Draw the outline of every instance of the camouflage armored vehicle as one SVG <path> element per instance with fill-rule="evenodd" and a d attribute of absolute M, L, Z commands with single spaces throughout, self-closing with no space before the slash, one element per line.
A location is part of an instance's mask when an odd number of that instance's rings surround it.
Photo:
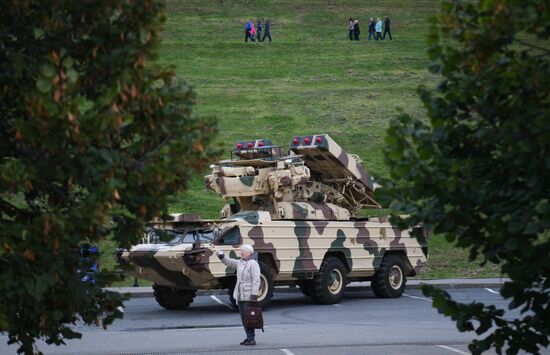
<path fill-rule="evenodd" d="M 121 254 L 120 261 L 130 267 L 130 275 L 154 281 L 154 293 L 159 305 L 169 309 L 180 309 L 188 307 L 199 289 L 228 289 L 230 297 L 235 283 L 235 272 L 227 268 L 215 254 L 216 247 L 235 259 L 240 245 L 251 244 L 255 249 L 261 270 L 261 285 L 258 299 L 264 307 L 271 302 L 274 287 L 280 285 L 299 286 L 303 293 L 318 303 L 327 304 L 337 303 L 343 295 L 346 284 L 352 281 L 370 281 L 374 292 L 379 297 L 400 297 L 408 276 L 416 275 L 427 259 L 427 233 L 417 240 L 409 230 L 400 231 L 381 218 L 359 218 L 361 208 L 381 208 L 373 197 L 373 182 L 358 157 L 347 153 L 326 134 L 294 137 L 290 143 L 290 149 L 284 153 L 267 139 L 238 142 L 230 154 L 230 159 L 211 165 L 212 172 L 205 177 L 205 187 L 215 191 L 229 202 L 223 207 L 218 220 L 204 220 L 196 215 L 176 215 L 173 221 L 153 221 L 143 243 Z"/>

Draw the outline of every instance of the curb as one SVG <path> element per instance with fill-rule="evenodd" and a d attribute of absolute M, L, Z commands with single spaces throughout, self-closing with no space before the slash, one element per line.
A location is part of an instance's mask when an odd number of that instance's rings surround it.
<path fill-rule="evenodd" d="M 511 281 L 507 278 L 500 278 L 496 279 L 463 279 L 441 280 L 411 280 L 406 284 L 406 289 L 420 289 L 424 284 L 446 289 L 481 288 L 500 288 L 506 282 Z M 153 297 L 153 292 L 152 287 L 111 287 L 104 290 L 107 290 L 125 294 L 129 294 L 130 298 L 146 298 Z M 368 292 L 372 290 L 368 282 L 354 282 L 345 288 L 345 293 L 364 292 Z M 228 290 L 222 289 L 214 290 L 201 290 L 197 291 L 197 296 L 226 295 Z M 274 293 L 301 293 L 300 287 L 283 286 L 274 288 Z M 366 285 L 361 285 L 363 283 Z"/>

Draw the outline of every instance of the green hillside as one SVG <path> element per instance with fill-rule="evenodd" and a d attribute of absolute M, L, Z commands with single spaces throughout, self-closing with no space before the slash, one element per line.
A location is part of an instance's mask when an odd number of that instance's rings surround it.
<path fill-rule="evenodd" d="M 438 78 L 428 72 L 426 37 L 429 29 L 429 19 L 438 10 L 438 1 L 383 0 L 379 1 L 314 1 L 292 0 L 283 1 L 175 0 L 167 2 L 167 20 L 163 37 L 160 61 L 172 65 L 179 76 L 185 79 L 194 87 L 197 94 L 196 116 L 216 116 L 219 123 L 218 145 L 228 150 L 240 139 L 269 138 L 285 148 L 294 134 L 328 133 L 348 151 L 357 154 L 364 160 L 366 169 L 375 175 L 387 175 L 383 154 L 383 140 L 389 120 L 400 109 L 421 118 L 425 113 L 416 92 L 418 85 L 436 86 Z M 431 261 L 422 277 L 476 277 L 497 275 L 495 269 L 480 269 L 466 261 L 466 253 L 456 249 L 440 238 L 431 241 Z M 171 212 L 198 212 L 204 217 L 216 217 L 224 202 L 214 192 L 205 192 L 201 175 L 190 181 L 190 190 L 182 196 L 174 196 Z M 244 43 L 244 25 L 246 19 L 257 20 L 268 16 L 272 21 L 272 43 Z M 391 16 L 393 41 L 367 41 L 369 17 L 380 17 Z M 358 18 L 361 26 L 361 41 L 351 43 L 347 36 L 348 17 Z"/>
<path fill-rule="evenodd" d="M 357 154 L 363 159 L 368 170 L 375 175 L 387 173 L 383 161 L 383 137 L 389 119 L 400 108 L 414 115 L 424 115 L 415 91 L 419 84 L 432 85 L 437 79 L 426 70 L 428 64 L 425 41 L 429 25 L 428 20 L 438 6 L 435 1 L 213 1 L 169 1 L 167 5 L 167 21 L 163 38 L 161 61 L 173 65 L 179 76 L 186 79 L 195 89 L 198 96 L 196 115 L 217 116 L 219 123 L 219 144 L 226 149 L 231 148 L 236 140 L 268 137 L 282 146 L 287 146 L 293 134 L 328 133 L 350 152 Z M 192 182 L 188 199 L 178 199 L 173 209 L 199 212 L 206 217 L 215 217 L 221 205 L 215 194 L 204 194 L 201 179 Z M 273 43 L 244 43 L 244 24 L 247 19 L 262 19 L 266 16 L 271 17 Z M 393 41 L 367 41 L 368 17 L 385 16 L 386 13 L 392 18 Z M 350 16 L 358 18 L 362 27 L 361 42 L 350 42 L 347 37 L 347 21 Z"/>

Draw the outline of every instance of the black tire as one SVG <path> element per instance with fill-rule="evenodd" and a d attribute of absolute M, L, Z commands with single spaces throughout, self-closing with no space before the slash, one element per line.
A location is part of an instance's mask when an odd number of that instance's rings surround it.
<path fill-rule="evenodd" d="M 237 308 L 237 303 L 234 297 L 233 298 L 233 294 L 235 287 L 235 283 L 233 283 L 228 289 L 228 294 L 230 301 L 233 306 Z"/>
<path fill-rule="evenodd" d="M 260 296 L 258 298 L 259 305 L 263 308 L 266 308 L 271 302 L 273 297 L 274 287 L 274 278 L 272 269 L 267 265 L 262 262 L 259 262 L 260 269 L 261 275 Z M 262 292 L 262 286 L 264 283 L 267 288 L 265 292 Z"/>
<path fill-rule="evenodd" d="M 312 287 L 313 285 L 312 280 L 303 280 L 298 283 L 300 290 L 305 296 L 310 297 L 312 293 Z"/>
<path fill-rule="evenodd" d="M 196 290 L 187 290 L 169 287 L 155 284 L 153 287 L 154 292 L 153 293 L 155 298 L 159 305 L 166 309 L 171 310 L 180 310 L 188 308 L 193 301 L 196 294 Z"/>
<path fill-rule="evenodd" d="M 311 292 L 310 296 L 314 302 L 321 304 L 336 304 L 342 297 L 348 282 L 347 275 L 347 270 L 341 260 L 335 257 L 328 257 L 324 259 L 319 271 L 312 281 Z"/>
<path fill-rule="evenodd" d="M 406 276 L 406 268 L 402 258 L 396 255 L 386 255 L 383 259 L 378 270 L 376 272 L 371 281 L 371 287 L 375 295 L 380 298 L 397 298 L 402 296 L 405 288 L 407 279 Z"/>
<path fill-rule="evenodd" d="M 262 262 L 258 262 L 260 267 L 261 279 L 261 284 L 260 288 L 261 294 L 258 299 L 259 304 L 263 308 L 267 307 L 271 303 L 273 295 L 274 287 L 274 280 L 273 273 L 270 267 Z M 233 296 L 235 285 L 234 283 L 228 290 L 228 294 L 231 302 L 236 308 L 237 303 Z M 262 292 L 262 285 L 267 285 L 267 290 L 264 292 Z"/>

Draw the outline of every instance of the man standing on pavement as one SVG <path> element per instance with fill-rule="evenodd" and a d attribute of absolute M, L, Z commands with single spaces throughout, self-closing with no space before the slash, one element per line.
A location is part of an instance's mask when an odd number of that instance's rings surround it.
<path fill-rule="evenodd" d="M 391 21 L 390 19 L 386 14 L 385 18 L 384 31 L 383 38 L 384 40 L 386 36 L 386 32 L 389 36 L 390 40 L 392 40 L 391 31 Z"/>
<path fill-rule="evenodd" d="M 272 39 L 270 33 L 270 29 L 271 21 L 266 18 L 264 20 L 264 24 L 265 28 L 264 35 L 262 41 L 263 42 L 267 36 L 269 38 L 269 42 L 272 42 Z"/>
<path fill-rule="evenodd" d="M 218 250 L 217 254 L 221 261 L 227 266 L 236 270 L 237 279 L 234 291 L 233 296 L 237 303 L 240 313 L 241 319 L 246 335 L 246 339 L 239 344 L 247 346 L 256 345 L 255 338 L 255 332 L 254 328 L 247 328 L 245 325 L 244 315 L 245 309 L 251 306 L 257 300 L 260 287 L 260 268 L 255 256 L 253 246 L 244 243 L 240 248 L 241 259 L 239 260 L 226 257 L 223 251 Z"/>

